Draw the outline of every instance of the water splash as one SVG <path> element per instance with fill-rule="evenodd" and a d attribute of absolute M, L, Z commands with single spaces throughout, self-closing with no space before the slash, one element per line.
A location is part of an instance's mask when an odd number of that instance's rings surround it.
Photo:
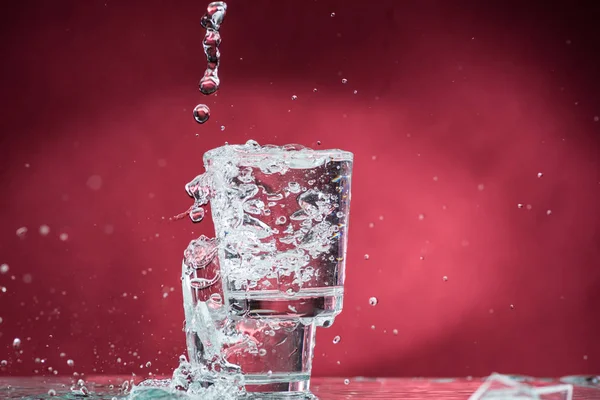
<path fill-rule="evenodd" d="M 221 42 L 220 27 L 226 14 L 227 6 L 225 2 L 213 2 L 209 4 L 206 12 L 201 19 L 201 24 L 206 30 L 203 42 L 203 46 L 204 52 L 207 58 L 207 67 L 199 83 L 200 92 L 205 95 L 210 95 L 214 93 L 219 89 L 220 81 L 218 74 L 218 70 L 220 63 L 220 52 L 219 47 Z"/>

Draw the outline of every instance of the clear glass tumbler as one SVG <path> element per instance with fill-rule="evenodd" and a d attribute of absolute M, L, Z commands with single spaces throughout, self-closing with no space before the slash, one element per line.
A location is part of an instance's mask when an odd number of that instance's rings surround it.
<path fill-rule="evenodd" d="M 342 308 L 353 154 L 342 150 L 311 150 L 298 145 L 274 146 L 260 146 L 253 140 L 243 145 L 227 145 L 208 151 L 204 156 L 205 174 L 200 175 L 185 187 L 196 202 L 191 214 L 204 215 L 201 207 L 210 201 L 217 239 L 203 239 L 201 245 L 191 243 L 187 251 L 183 277 L 184 295 L 189 305 L 186 309 L 186 329 L 188 333 L 188 350 L 192 362 L 206 363 L 207 346 L 216 346 L 212 357 L 220 358 L 219 370 L 236 371 L 242 374 L 246 391 L 273 398 L 283 398 L 309 396 L 309 384 L 316 326 L 329 327 Z M 207 321 L 198 324 L 198 303 L 204 303 L 208 320 L 221 319 L 218 323 Z M 207 323 L 213 323 L 218 335 L 199 332 Z M 209 263 L 204 259 L 212 257 Z"/>

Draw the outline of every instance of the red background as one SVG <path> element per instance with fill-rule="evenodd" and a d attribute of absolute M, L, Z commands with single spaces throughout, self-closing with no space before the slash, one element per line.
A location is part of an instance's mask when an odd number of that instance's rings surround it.
<path fill-rule="evenodd" d="M 357 1 L 231 1 L 222 30 L 221 91 L 207 99 L 196 88 L 205 65 L 199 21 L 205 5 L 197 1 L 14 1 L 2 11 L 1 35 L 0 260 L 11 268 L 0 277 L 0 318 L 0 358 L 10 361 L 1 374 L 27 375 L 51 366 L 61 373 L 149 373 L 139 365 L 152 360 L 150 371 L 170 374 L 184 348 L 183 317 L 179 275 L 183 249 L 192 238 L 213 232 L 212 222 L 168 221 L 191 204 L 183 185 L 203 170 L 200 156 L 207 150 L 227 142 L 293 143 L 354 151 L 355 157 L 345 310 L 331 328 L 318 330 L 314 374 L 341 376 L 449 376 L 486 375 L 493 372 L 551 375 L 600 372 L 599 153 L 600 108 L 597 22 L 600 12 L 567 2 Z M 203 101 L 212 108 L 211 120 L 200 127 L 192 118 L 192 108 Z M 21 355 L 11 349 L 14 337 L 22 338 Z M 20 226 L 29 228 L 23 239 L 14 233 Z M 37 232 L 44 223 L 51 228 L 48 236 Z M 368 306 L 371 295 L 379 298 L 378 306 Z M 66 358 L 75 360 L 75 368 L 67 367 Z"/>

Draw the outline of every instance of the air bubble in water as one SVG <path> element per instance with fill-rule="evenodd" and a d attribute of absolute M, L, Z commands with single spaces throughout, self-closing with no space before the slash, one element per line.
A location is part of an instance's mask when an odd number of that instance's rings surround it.
<path fill-rule="evenodd" d="M 336 344 L 340 342 L 341 338 L 340 336 L 335 336 L 333 339 L 333 344 Z"/>
<path fill-rule="evenodd" d="M 74 361 L 72 359 L 68 359 L 67 361 L 67 365 L 71 367 L 75 366 L 74 365 Z"/>
<path fill-rule="evenodd" d="M 21 340 L 19 338 L 15 338 L 13 341 L 12 345 L 14 349 L 19 349 L 21 345 Z"/>
<path fill-rule="evenodd" d="M 194 119 L 200 124 L 202 124 L 209 120 L 210 115 L 210 111 L 209 107 L 204 104 L 199 104 L 194 108 L 193 113 Z"/>
<path fill-rule="evenodd" d="M 6 274 L 9 270 L 10 269 L 8 264 L 5 263 L 0 265 L 0 274 Z"/>
<path fill-rule="evenodd" d="M 375 297 L 371 297 L 369 300 L 369 304 L 372 306 L 374 306 L 378 304 L 378 299 Z"/>

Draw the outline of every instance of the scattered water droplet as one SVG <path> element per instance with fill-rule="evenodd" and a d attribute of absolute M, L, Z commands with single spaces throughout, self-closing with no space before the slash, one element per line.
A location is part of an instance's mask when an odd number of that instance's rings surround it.
<path fill-rule="evenodd" d="M 9 364 L 8 363 L 7 360 L 1 360 L 0 362 L 0 366 L 5 367 Z"/>
<path fill-rule="evenodd" d="M 358 92 L 357 90 L 354 90 L 353 93 L 354 94 L 356 95 Z"/>
<path fill-rule="evenodd" d="M 398 335 L 398 330 L 397 329 L 393 329 L 392 333 L 395 335 Z"/>
<path fill-rule="evenodd" d="M 344 78 L 340 81 L 344 84 L 346 84 L 347 83 L 347 79 Z"/>
<path fill-rule="evenodd" d="M 321 141 L 317 141 L 317 145 L 321 145 Z"/>
<path fill-rule="evenodd" d="M 521 203 L 518 203 L 517 206 L 520 210 L 521 209 L 525 206 Z"/>
<path fill-rule="evenodd" d="M 371 329 L 374 330 L 376 329 L 376 326 L 375 325 L 371 325 Z"/>
<path fill-rule="evenodd" d="M 340 342 L 341 338 L 340 336 L 335 336 L 333 339 L 333 344 L 336 344 Z"/>
<path fill-rule="evenodd" d="M 370 222 L 372 223 L 369 223 L 369 226 L 368 224 L 369 228 L 374 228 L 374 223 Z"/>
<path fill-rule="evenodd" d="M 91 175 L 88 179 L 86 183 L 86 184 L 90 189 L 95 191 L 99 190 L 102 186 L 103 180 L 102 182 L 102 177 L 98 175 Z"/>
<path fill-rule="evenodd" d="M 199 222 L 203 220 L 205 214 L 205 210 L 201 207 L 195 207 L 190 210 L 189 214 L 190 218 L 193 222 Z"/>
<path fill-rule="evenodd" d="M 0 265 L 0 274 L 6 274 L 9 270 L 10 269 L 8 264 L 4 263 Z"/>
<path fill-rule="evenodd" d="M 40 235 L 44 236 L 48 235 L 50 231 L 50 227 L 47 225 L 41 225 L 39 229 L 39 231 Z"/>
<path fill-rule="evenodd" d="M 336 13 L 335 15 L 335 12 L 332 12 L 330 15 L 330 17 L 333 17 L 331 18 L 335 17 Z"/>
<path fill-rule="evenodd" d="M 62 241 L 67 241 L 68 239 L 68 234 L 66 233 L 62 233 L 59 235 L 59 239 Z"/>
<path fill-rule="evenodd" d="M 51 398 L 52 397 L 56 396 L 56 391 L 54 389 L 50 389 L 48 392 L 48 394 Z"/>
<path fill-rule="evenodd" d="M 75 366 L 74 365 L 74 361 L 72 359 L 68 359 L 67 361 L 67 365 L 71 367 Z"/>
<path fill-rule="evenodd" d="M 17 338 L 16 337 L 13 341 L 12 345 L 14 349 L 19 349 L 21 345 L 21 339 Z"/>
<path fill-rule="evenodd" d="M 593 122 L 596 122 L 600 121 L 600 117 L 598 116 L 594 116 L 593 120 L 595 121 Z"/>
<path fill-rule="evenodd" d="M 514 309 L 515 307 L 512 303 L 510 306 L 510 309 Z"/>
<path fill-rule="evenodd" d="M 151 363 L 149 360 L 145 365 L 146 368 L 150 368 L 152 364 Z"/>
<path fill-rule="evenodd" d="M 552 214 L 552 210 L 548 209 L 546 212 L 547 215 L 551 215 Z"/>
<path fill-rule="evenodd" d="M 220 129 L 222 131 L 224 131 L 226 129 L 225 126 L 221 126 Z"/>
<path fill-rule="evenodd" d="M 210 115 L 210 111 L 209 107 L 204 104 L 199 104 L 194 108 L 193 113 L 194 119 L 200 124 L 202 124 L 209 120 Z"/>
<path fill-rule="evenodd" d="M 425 258 L 422 254 L 419 258 L 422 262 Z"/>
<path fill-rule="evenodd" d="M 369 260 L 370 257 L 369 254 L 365 254 L 364 257 L 365 260 Z"/>
<path fill-rule="evenodd" d="M 448 281 L 448 277 L 447 276 L 443 276 L 443 281 Z"/>
<path fill-rule="evenodd" d="M 347 385 L 351 382 L 350 381 L 349 379 L 344 379 L 344 384 Z"/>
<path fill-rule="evenodd" d="M 277 225 L 281 225 L 286 223 L 287 220 L 285 216 L 281 216 L 277 218 L 276 223 Z"/>
<path fill-rule="evenodd" d="M 28 229 L 25 227 L 21 227 L 16 230 L 16 234 L 19 238 L 24 239 L 27 233 Z"/>
<path fill-rule="evenodd" d="M 378 299 L 375 297 L 371 297 L 369 300 L 369 304 L 372 306 L 376 306 L 378 303 Z"/>
<path fill-rule="evenodd" d="M 538 178 L 540 178 L 544 175 L 543 174 L 542 172 L 538 172 L 537 175 Z"/>
<path fill-rule="evenodd" d="M 24 283 L 28 284 L 32 282 L 32 275 L 30 274 L 24 274 L 22 279 Z"/>
<path fill-rule="evenodd" d="M 268 377 L 272 376 L 273 373 L 272 370 L 268 370 L 267 372 L 267 376 L 270 376 Z"/>
<path fill-rule="evenodd" d="M 297 96 L 296 95 L 292 95 L 291 98 L 293 100 L 297 100 Z"/>
<path fill-rule="evenodd" d="M 313 92 L 315 93 L 319 90 L 317 88 L 313 88 Z"/>
<path fill-rule="evenodd" d="M 418 217 L 418 219 L 422 221 L 423 220 L 425 219 L 425 215 L 423 214 L 419 214 Z"/>
<path fill-rule="evenodd" d="M 266 355 L 267 353 L 268 352 L 264 349 L 260 349 L 258 353 L 260 357 L 261 356 L 262 357 Z"/>
<path fill-rule="evenodd" d="M 478 188 L 479 191 L 483 191 L 485 187 L 484 184 L 479 184 L 477 188 Z"/>

